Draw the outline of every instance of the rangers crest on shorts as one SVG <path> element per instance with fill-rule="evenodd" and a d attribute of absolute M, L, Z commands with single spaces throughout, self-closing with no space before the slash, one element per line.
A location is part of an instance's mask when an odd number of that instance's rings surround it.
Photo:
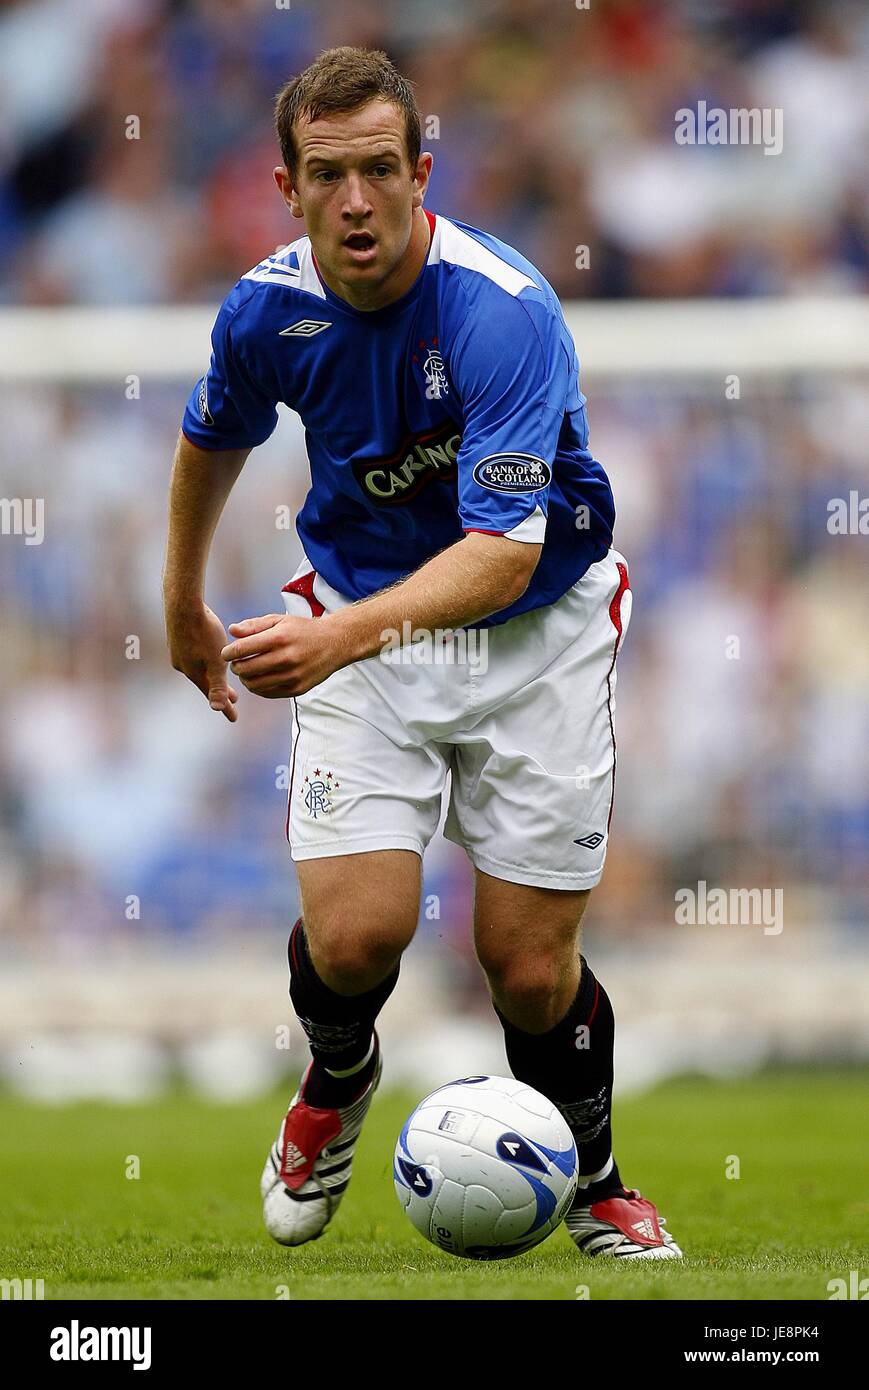
<path fill-rule="evenodd" d="M 322 773 L 318 767 L 314 772 L 313 777 L 306 776 L 300 790 L 300 794 L 304 799 L 308 815 L 313 819 L 318 819 L 321 815 L 328 814 L 333 808 L 332 798 L 334 791 L 340 787 L 340 783 L 334 779 L 334 774 L 330 771 Z"/>

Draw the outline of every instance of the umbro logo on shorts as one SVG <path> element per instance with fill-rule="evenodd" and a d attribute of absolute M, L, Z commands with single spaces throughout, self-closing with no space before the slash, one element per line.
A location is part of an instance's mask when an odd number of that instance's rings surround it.
<path fill-rule="evenodd" d="M 596 849 L 604 840 L 605 836 L 597 831 L 587 836 L 573 841 L 576 844 L 589 849 Z"/>

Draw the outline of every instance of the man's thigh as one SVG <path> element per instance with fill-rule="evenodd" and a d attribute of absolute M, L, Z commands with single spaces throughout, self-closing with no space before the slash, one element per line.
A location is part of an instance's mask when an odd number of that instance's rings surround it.
<path fill-rule="evenodd" d="M 607 845 L 615 779 L 615 739 L 614 724 L 616 657 L 631 613 L 627 569 L 622 556 L 612 551 L 555 605 L 512 620 L 490 634 L 487 675 L 479 682 L 482 710 L 470 727 L 451 736 L 454 747 L 452 791 L 445 835 L 464 846 L 477 870 L 528 887 L 576 892 L 592 888 L 601 878 Z M 493 695 L 485 705 L 487 684 Z"/>
<path fill-rule="evenodd" d="M 297 867 L 306 861 L 342 856 L 354 856 L 381 850 L 407 850 L 421 856 L 437 828 L 451 752 L 406 730 L 379 688 L 380 671 L 366 672 L 363 663 L 344 668 L 308 694 L 292 699 L 293 725 L 288 798 L 287 835 Z"/>

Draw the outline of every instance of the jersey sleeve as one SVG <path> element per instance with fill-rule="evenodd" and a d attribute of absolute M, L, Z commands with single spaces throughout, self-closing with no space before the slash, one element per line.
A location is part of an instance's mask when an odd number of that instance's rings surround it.
<path fill-rule="evenodd" d="M 528 543 L 543 543 L 553 465 L 563 419 L 567 382 L 567 362 L 555 321 L 544 306 L 533 300 L 527 305 L 499 290 L 484 311 L 469 315 L 450 356 L 450 371 L 463 407 L 463 434 L 458 460 L 459 512 L 463 530 L 505 535 Z"/>
<path fill-rule="evenodd" d="M 199 448 L 218 450 L 256 447 L 272 434 L 277 422 L 276 402 L 271 395 L 255 378 L 250 366 L 250 354 L 246 347 L 242 315 L 245 302 L 237 285 L 224 302 L 216 318 L 211 336 L 212 352 L 209 368 L 193 389 L 187 403 L 182 422 L 182 433 Z"/>

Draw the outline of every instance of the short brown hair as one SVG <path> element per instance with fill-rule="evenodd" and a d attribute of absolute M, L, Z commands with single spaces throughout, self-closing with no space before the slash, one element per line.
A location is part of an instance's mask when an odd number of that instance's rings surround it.
<path fill-rule="evenodd" d="M 415 170 L 421 147 L 421 121 L 411 83 L 401 75 L 387 55 L 383 51 L 346 46 L 326 50 L 304 71 L 285 85 L 276 98 L 275 111 L 275 127 L 284 164 L 293 175 L 298 164 L 293 132 L 296 121 L 303 116 L 312 122 L 325 114 L 353 111 L 377 98 L 393 103 L 404 113 L 407 151 L 411 166 Z"/>

